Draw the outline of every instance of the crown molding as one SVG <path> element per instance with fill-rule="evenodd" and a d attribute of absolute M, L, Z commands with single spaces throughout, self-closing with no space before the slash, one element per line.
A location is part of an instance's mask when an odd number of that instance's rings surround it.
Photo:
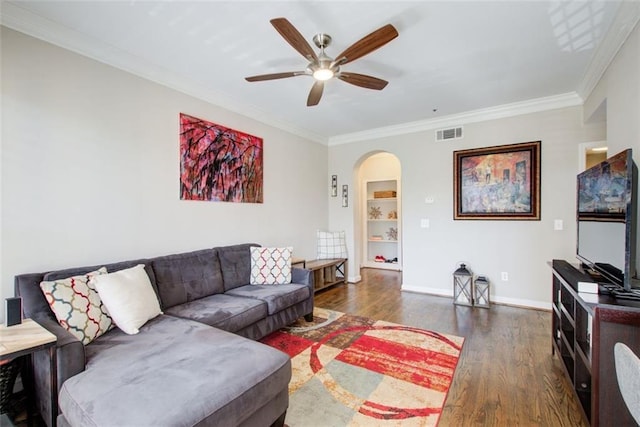
<path fill-rule="evenodd" d="M 497 106 L 433 119 L 422 120 L 329 137 L 317 134 L 301 128 L 289 122 L 277 119 L 267 112 L 254 106 L 240 103 L 227 94 L 215 91 L 199 83 L 184 78 L 163 68 L 151 65 L 137 56 L 129 54 L 115 47 L 55 23 L 20 7 L 18 3 L 2 2 L 0 18 L 2 25 L 146 79 L 222 108 L 311 141 L 329 146 L 425 131 L 466 124 L 579 105 L 588 97 L 626 39 L 640 20 L 640 1 L 623 1 L 617 11 L 613 24 L 598 48 L 576 92 L 568 93 Z"/>
<path fill-rule="evenodd" d="M 528 114 L 538 112 L 582 105 L 583 99 L 575 92 L 539 98 L 482 109 L 431 119 L 417 121 L 347 134 L 340 135 L 329 138 L 329 147 L 342 144 L 426 131 L 455 126 Z"/>
<path fill-rule="evenodd" d="M 640 2 L 636 1 L 623 1 L 619 6 L 609 30 L 596 50 L 578 87 L 577 92 L 582 99 L 587 99 L 598 83 L 622 46 L 640 20 Z"/>
<path fill-rule="evenodd" d="M 309 140 L 326 145 L 328 141 L 326 137 L 298 127 L 288 122 L 279 120 L 262 110 L 250 105 L 239 103 L 227 94 L 215 91 L 197 82 L 186 79 L 161 67 L 155 66 L 134 55 L 129 54 L 116 47 L 60 25 L 22 8 L 14 3 L 2 2 L 1 24 L 9 28 L 71 51 L 92 59 L 167 87 L 214 105 Z"/>

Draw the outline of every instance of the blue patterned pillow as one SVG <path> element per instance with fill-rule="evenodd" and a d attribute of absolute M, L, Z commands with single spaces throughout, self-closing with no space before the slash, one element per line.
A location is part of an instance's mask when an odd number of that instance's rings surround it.
<path fill-rule="evenodd" d="M 94 286 L 91 282 L 92 277 L 107 274 L 107 268 L 103 267 L 98 270 L 89 273 L 68 278 L 50 281 L 41 281 L 40 287 L 57 319 L 59 324 L 86 345 L 113 327 L 112 319 Z"/>

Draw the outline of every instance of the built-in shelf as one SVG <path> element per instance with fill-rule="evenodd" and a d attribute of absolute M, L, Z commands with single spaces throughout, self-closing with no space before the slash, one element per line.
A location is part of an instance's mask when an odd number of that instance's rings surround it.
<path fill-rule="evenodd" d="M 364 183 L 363 193 L 364 197 L 363 206 L 363 237 L 364 257 L 363 266 L 373 268 L 401 270 L 400 250 L 401 246 L 400 207 L 399 200 L 400 196 L 399 181 L 390 179 L 388 180 L 371 180 Z M 396 197 L 375 197 L 375 192 L 395 192 Z M 376 261 L 376 256 L 382 256 L 386 260 L 398 260 L 395 262 L 384 262 Z M 391 239 L 389 233 L 396 233 Z M 372 236 L 381 236 L 376 239 Z"/>

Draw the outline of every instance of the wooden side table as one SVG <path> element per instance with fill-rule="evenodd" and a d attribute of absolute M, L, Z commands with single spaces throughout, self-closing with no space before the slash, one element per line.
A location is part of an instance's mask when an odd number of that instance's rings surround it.
<path fill-rule="evenodd" d="M 293 267 L 304 268 L 302 269 L 306 268 L 306 261 L 304 258 L 300 258 L 292 257 L 291 266 Z"/>
<path fill-rule="evenodd" d="M 339 258 L 337 259 L 327 259 L 311 260 L 306 262 L 306 268 L 312 271 L 314 276 L 314 291 L 316 292 L 321 289 L 340 283 L 347 284 L 348 280 L 347 262 L 347 258 Z"/>
<path fill-rule="evenodd" d="M 11 359 L 25 355 L 31 355 L 35 352 L 41 350 L 48 350 L 50 362 L 51 413 L 49 420 L 45 420 L 50 427 L 55 427 L 58 410 L 57 397 L 57 364 L 56 355 L 57 349 L 56 345 L 57 341 L 57 337 L 36 322 L 30 319 L 25 319 L 21 324 L 8 327 L 3 324 L 0 327 L 0 360 Z"/>

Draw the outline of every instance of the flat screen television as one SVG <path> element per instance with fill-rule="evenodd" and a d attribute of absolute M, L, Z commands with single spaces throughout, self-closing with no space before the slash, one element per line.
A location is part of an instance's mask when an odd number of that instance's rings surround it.
<path fill-rule="evenodd" d="M 596 277 L 601 276 L 605 278 L 602 282 L 608 282 L 625 291 L 629 291 L 640 286 L 636 269 L 636 247 L 637 169 L 632 158 L 632 150 L 628 149 L 588 169 L 577 176 L 577 258 L 582 262 L 584 267 Z"/>

